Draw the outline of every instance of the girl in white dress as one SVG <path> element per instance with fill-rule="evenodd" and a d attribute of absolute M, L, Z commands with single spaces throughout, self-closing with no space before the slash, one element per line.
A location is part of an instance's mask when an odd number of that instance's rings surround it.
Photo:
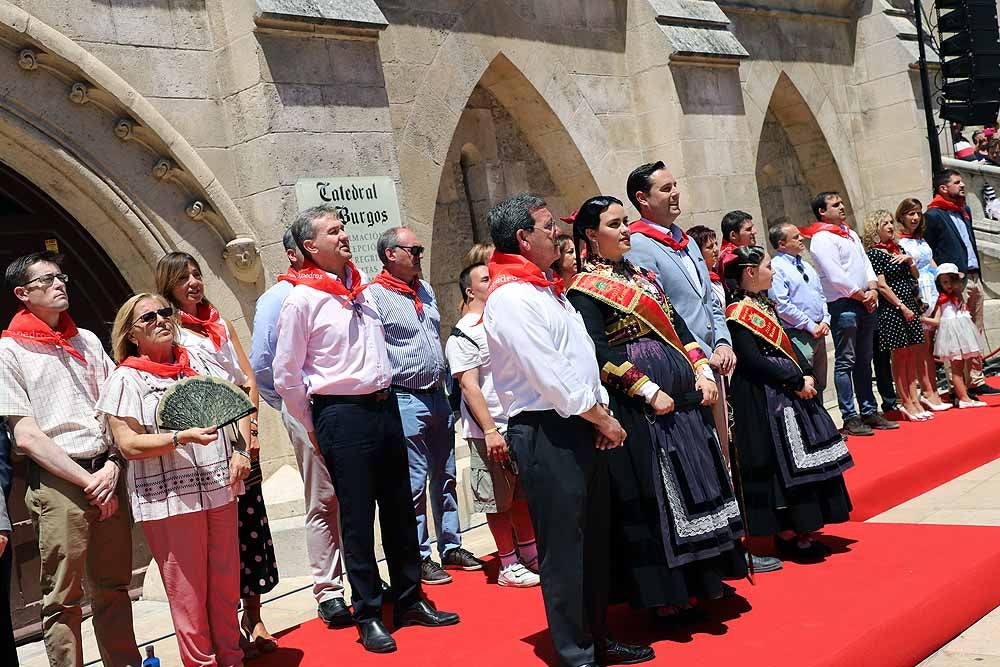
<path fill-rule="evenodd" d="M 959 408 L 984 407 L 987 403 L 972 399 L 968 393 L 965 379 L 969 371 L 971 360 L 984 355 L 985 345 L 963 299 L 963 292 L 965 285 L 965 275 L 959 271 L 955 264 L 945 263 L 938 267 L 937 285 L 939 297 L 930 317 L 922 318 L 924 322 L 937 328 L 933 354 L 941 361 L 949 364 L 955 402 Z"/>

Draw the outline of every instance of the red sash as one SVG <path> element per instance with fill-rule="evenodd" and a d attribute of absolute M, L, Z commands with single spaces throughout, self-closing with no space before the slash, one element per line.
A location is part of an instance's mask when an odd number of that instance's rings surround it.
<path fill-rule="evenodd" d="M 662 244 L 667 246 L 676 252 L 680 252 L 685 250 L 689 242 L 689 238 L 687 234 L 682 231 L 680 240 L 675 240 L 672 235 L 654 227 L 648 223 L 644 218 L 630 223 L 629 228 L 630 233 L 636 233 L 644 235 Z"/>
<path fill-rule="evenodd" d="M 971 218 L 967 212 L 965 206 L 956 204 L 946 199 L 939 194 L 937 194 L 927 206 L 928 209 L 935 208 L 959 214 L 967 221 L 971 221 Z"/>
<path fill-rule="evenodd" d="M 807 238 L 812 238 L 816 233 L 823 232 L 829 232 L 848 239 L 852 239 L 849 229 L 844 226 L 821 222 L 815 222 L 807 226 L 799 229 L 800 233 Z"/>
<path fill-rule="evenodd" d="M 582 292 L 623 312 L 634 315 L 651 329 L 662 341 L 675 349 L 687 359 L 694 369 L 694 363 L 677 333 L 669 316 L 660 303 L 638 287 L 610 276 L 591 273 L 580 273 L 575 276 L 570 288 Z"/>
<path fill-rule="evenodd" d="M 158 363 L 142 357 L 129 356 L 118 365 L 146 372 L 161 378 L 178 378 L 194 376 L 200 374 L 191 367 L 188 353 L 186 349 L 179 345 L 173 345 L 175 363 Z"/>
<path fill-rule="evenodd" d="M 66 310 L 60 313 L 55 331 L 25 307 L 21 306 L 12 319 L 7 329 L 3 331 L 0 337 L 12 337 L 55 346 L 62 349 L 85 365 L 88 364 L 83 354 L 74 347 L 68 340 L 78 335 L 77 327 Z"/>
<path fill-rule="evenodd" d="M 552 288 L 557 297 L 561 298 L 565 288 L 564 281 L 560 278 L 548 279 L 538 267 L 520 255 L 504 253 L 495 249 L 488 265 L 489 274 L 491 279 L 487 297 L 500 287 L 506 284 L 516 282 L 524 282 L 543 288 Z"/>
<path fill-rule="evenodd" d="M 776 318 L 763 310 L 749 299 L 745 299 L 729 305 L 726 310 L 727 321 L 739 324 L 747 329 L 776 349 L 780 351 L 798 366 L 798 360 L 789 337 Z"/>
<path fill-rule="evenodd" d="M 196 315 L 192 315 L 182 310 L 179 311 L 181 323 L 201 327 L 207 335 L 216 351 L 220 350 L 222 346 L 228 339 L 228 331 L 216 308 L 204 302 L 199 302 L 196 307 Z"/>
<path fill-rule="evenodd" d="M 351 277 L 352 288 L 349 290 L 343 282 L 334 278 L 307 258 L 300 269 L 289 268 L 285 274 L 278 276 L 277 280 L 289 282 L 294 285 L 303 285 L 336 296 L 344 298 L 346 307 L 368 284 L 361 284 L 361 274 L 352 262 L 348 262 L 348 267 Z"/>
<path fill-rule="evenodd" d="M 386 289 L 393 292 L 413 299 L 415 308 L 418 315 L 422 315 L 423 311 L 423 305 L 415 289 L 410 285 L 392 275 L 384 269 L 370 282 L 380 285 Z"/>

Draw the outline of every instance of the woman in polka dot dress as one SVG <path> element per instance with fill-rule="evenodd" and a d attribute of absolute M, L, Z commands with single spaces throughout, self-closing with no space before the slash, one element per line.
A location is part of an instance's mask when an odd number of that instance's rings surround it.
<path fill-rule="evenodd" d="M 222 318 L 205 297 L 201 270 L 196 260 L 186 253 L 174 252 L 166 255 L 159 261 L 156 273 L 158 290 L 170 300 L 178 310 L 182 327 L 179 332 L 180 345 L 211 354 L 227 372 L 227 379 L 246 390 L 255 406 L 259 404 L 258 392 L 248 359 L 230 324 Z M 244 637 L 244 650 L 247 658 L 274 651 L 278 642 L 268 631 L 260 615 L 260 596 L 274 589 L 279 579 L 270 531 L 262 494 L 256 414 L 251 419 L 251 441 L 249 447 L 252 460 L 250 476 L 245 480 L 246 492 L 238 497 L 238 531 L 241 567 L 240 586 L 243 611 L 241 626 Z"/>
<path fill-rule="evenodd" d="M 868 215 L 861 237 L 878 280 L 879 300 L 877 314 L 880 346 L 883 351 L 891 351 L 893 376 L 902 418 L 908 421 L 924 421 L 933 418 L 932 413 L 924 410 L 918 399 L 916 352 L 925 339 L 919 316 L 923 310 L 918 304 L 918 269 L 912 256 L 903 251 L 897 243 L 894 216 L 886 210 L 878 210 Z"/>

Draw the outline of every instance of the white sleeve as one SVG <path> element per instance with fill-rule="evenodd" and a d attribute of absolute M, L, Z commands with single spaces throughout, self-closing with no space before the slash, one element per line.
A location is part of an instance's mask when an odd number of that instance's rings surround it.
<path fill-rule="evenodd" d="M 283 304 L 276 328 L 277 343 L 273 363 L 274 387 L 283 400 L 287 412 L 310 432 L 314 430 L 310 409 L 308 391 L 303 372 L 308 346 L 309 314 L 302 309 L 294 298 L 294 291 Z"/>
<path fill-rule="evenodd" d="M 480 351 L 471 340 L 461 336 L 451 335 L 447 340 L 445 347 L 445 354 L 451 374 L 464 372 L 484 365 Z"/>

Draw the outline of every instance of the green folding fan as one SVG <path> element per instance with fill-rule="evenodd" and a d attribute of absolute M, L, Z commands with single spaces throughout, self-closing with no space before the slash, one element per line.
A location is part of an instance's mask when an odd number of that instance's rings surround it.
<path fill-rule="evenodd" d="M 168 430 L 183 430 L 189 428 L 198 428 L 223 427 L 255 412 L 255 408 L 243 390 L 230 382 L 218 378 L 206 376 L 193 376 L 179 381 L 166 391 L 161 399 L 157 408 L 156 417 L 161 428 Z"/>

